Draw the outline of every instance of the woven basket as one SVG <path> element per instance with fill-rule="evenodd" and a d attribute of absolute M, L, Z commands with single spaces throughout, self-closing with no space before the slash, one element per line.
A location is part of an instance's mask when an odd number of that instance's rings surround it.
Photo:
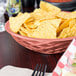
<path fill-rule="evenodd" d="M 22 36 L 18 34 L 13 33 L 10 29 L 9 25 L 9 21 L 5 24 L 5 28 L 6 30 L 16 41 L 17 42 L 21 45 L 27 48 L 36 52 L 42 53 L 45 54 L 54 54 L 64 52 L 72 40 L 74 38 L 76 38 L 76 37 L 71 37 L 62 39 L 45 39 L 33 38 Z"/>

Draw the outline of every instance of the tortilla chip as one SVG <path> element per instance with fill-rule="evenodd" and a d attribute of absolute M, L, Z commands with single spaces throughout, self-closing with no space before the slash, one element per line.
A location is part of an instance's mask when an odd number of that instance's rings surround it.
<path fill-rule="evenodd" d="M 45 21 L 41 22 L 39 26 L 38 25 L 37 29 L 35 29 L 32 35 L 33 38 L 46 38 L 44 39 L 54 38 L 55 40 L 56 36 L 56 29 L 49 23 Z"/>
<path fill-rule="evenodd" d="M 61 35 L 57 38 L 64 38 L 76 36 L 76 23 L 72 28 L 68 27 L 64 29 L 63 30 L 60 34 Z"/>
<path fill-rule="evenodd" d="M 22 12 L 18 12 L 20 13 L 16 16 L 18 17 L 24 14 Z"/>
<path fill-rule="evenodd" d="M 49 3 L 42 1 L 40 3 L 40 8 L 48 12 L 50 12 L 54 15 L 58 14 L 61 10 L 61 9 Z"/>
<path fill-rule="evenodd" d="M 75 13 L 67 12 L 61 12 L 56 16 L 63 19 L 71 19 L 76 18 L 76 14 Z"/>
<path fill-rule="evenodd" d="M 27 28 L 22 27 L 20 28 L 21 30 L 22 31 L 27 34 L 28 37 L 32 37 L 31 36 L 34 30 L 27 29 Z"/>
<path fill-rule="evenodd" d="M 76 11 L 71 12 L 74 13 L 76 14 Z"/>
<path fill-rule="evenodd" d="M 51 19 L 55 19 L 56 17 L 45 11 L 41 9 L 35 9 L 35 10 L 32 14 L 31 12 L 32 17 L 36 20 L 46 20 Z"/>
<path fill-rule="evenodd" d="M 72 19 L 69 23 L 69 27 L 72 28 L 76 23 L 76 19 Z"/>
<path fill-rule="evenodd" d="M 31 22 L 24 24 L 24 28 L 25 27 L 28 29 L 36 29 L 37 27 L 36 22 Z"/>
<path fill-rule="evenodd" d="M 10 25 L 10 29 L 14 32 L 17 33 L 20 29 L 20 28 L 24 22 L 28 21 L 31 16 L 29 15 L 31 14 L 26 13 L 20 16 L 14 17 L 10 17 L 9 21 Z"/>
<path fill-rule="evenodd" d="M 76 36 L 76 23 L 71 29 L 69 37 L 71 37 Z"/>
<path fill-rule="evenodd" d="M 63 29 L 68 27 L 69 26 L 69 22 L 73 19 L 68 19 L 70 20 L 66 20 L 63 24 L 61 24 L 57 30 L 58 35 Z"/>
<path fill-rule="evenodd" d="M 53 26 L 57 29 L 59 26 L 61 22 L 61 19 L 54 19 L 50 20 L 45 20 L 49 23 L 53 25 L 51 26 Z"/>
<path fill-rule="evenodd" d="M 60 34 L 58 38 L 67 38 L 70 31 L 70 28 L 68 27 L 64 29 L 63 30 Z"/>
<path fill-rule="evenodd" d="M 19 30 L 20 35 L 25 36 L 27 36 L 27 34 L 20 30 L 20 32 Z"/>

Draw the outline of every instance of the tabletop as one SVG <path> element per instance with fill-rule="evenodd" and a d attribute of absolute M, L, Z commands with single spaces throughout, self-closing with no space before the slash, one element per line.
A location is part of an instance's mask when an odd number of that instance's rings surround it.
<path fill-rule="evenodd" d="M 0 68 L 2 68 L 4 66 L 8 65 L 12 65 L 18 67 L 27 68 L 34 69 L 37 63 L 38 64 L 47 64 L 48 65 L 47 70 L 47 72 L 52 72 L 55 67 L 57 63 L 57 62 L 63 53 L 59 54 L 54 54 L 48 55 L 42 54 L 35 52 L 33 52 L 33 51 L 26 48 L 25 48 L 17 43 L 7 32 L 4 32 L 0 33 Z"/>

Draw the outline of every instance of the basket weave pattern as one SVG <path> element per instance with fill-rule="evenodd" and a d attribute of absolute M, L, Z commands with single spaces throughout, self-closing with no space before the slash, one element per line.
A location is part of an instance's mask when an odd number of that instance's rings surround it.
<path fill-rule="evenodd" d="M 55 42 L 55 41 L 54 42 L 47 42 L 46 40 L 45 43 L 44 42 L 40 42 L 40 41 L 34 41 L 34 42 L 32 40 L 26 40 L 26 39 L 22 40 L 21 38 L 15 37 L 13 36 L 13 37 L 16 40 L 16 42 L 18 42 L 21 45 L 31 50 L 37 51 L 36 52 L 44 53 L 44 54 L 54 54 L 54 53 L 60 53 L 65 51 L 68 46 L 70 44 L 71 41 L 68 41 L 66 42 L 66 41 L 63 41 L 63 42 L 62 41 Z M 47 42 L 47 43 L 46 42 Z"/>
<path fill-rule="evenodd" d="M 9 27 L 9 22 L 7 22 L 5 26 L 6 31 L 13 37 L 16 41 L 17 42 L 21 45 L 29 49 L 40 53 L 47 54 L 52 54 L 64 52 L 72 40 L 74 38 L 76 38 L 76 37 L 73 37 L 62 39 L 44 39 L 32 38 L 19 35 L 12 32 Z"/>

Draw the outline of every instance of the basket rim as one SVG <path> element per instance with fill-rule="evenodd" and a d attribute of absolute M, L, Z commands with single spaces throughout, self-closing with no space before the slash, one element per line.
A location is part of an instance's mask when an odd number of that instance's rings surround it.
<path fill-rule="evenodd" d="M 62 41 L 67 40 L 71 40 L 75 38 L 76 38 L 76 35 L 75 37 L 71 37 L 59 39 L 47 39 L 35 38 L 28 37 L 17 34 L 11 31 L 10 26 L 9 28 L 10 23 L 9 25 L 9 19 L 5 24 L 5 29 L 10 35 L 18 37 L 23 39 L 36 40 L 36 41 L 39 40 L 37 41 L 42 40 L 40 41 L 44 40 L 57 41 Z"/>

